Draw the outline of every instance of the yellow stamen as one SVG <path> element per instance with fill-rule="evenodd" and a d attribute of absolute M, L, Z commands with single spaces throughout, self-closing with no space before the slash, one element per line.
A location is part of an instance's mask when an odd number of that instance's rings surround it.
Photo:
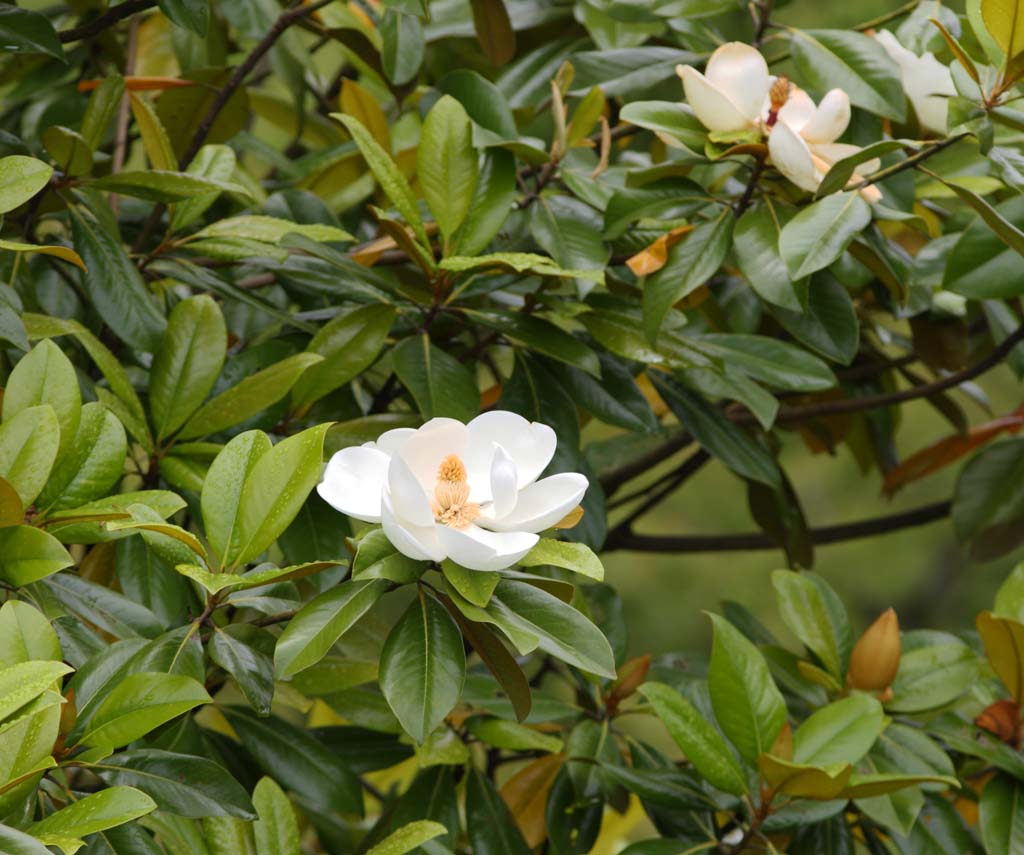
<path fill-rule="evenodd" d="M 432 508 L 435 519 L 439 522 L 452 528 L 461 529 L 466 527 L 481 515 L 479 504 L 469 501 L 470 489 L 464 464 L 457 455 L 449 455 L 441 462 L 438 472 L 438 481 L 435 487 Z"/>

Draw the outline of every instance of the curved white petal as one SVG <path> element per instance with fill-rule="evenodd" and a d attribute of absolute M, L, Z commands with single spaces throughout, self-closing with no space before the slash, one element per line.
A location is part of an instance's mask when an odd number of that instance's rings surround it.
<path fill-rule="evenodd" d="M 819 104 L 813 116 L 800 130 L 800 134 L 809 143 L 831 143 L 844 133 L 849 123 L 851 116 L 851 110 L 849 97 L 846 92 L 840 89 L 832 89 L 827 93 Z"/>
<path fill-rule="evenodd" d="M 363 446 L 342 449 L 332 456 L 325 470 L 322 481 L 317 485 L 317 492 L 330 505 L 346 515 L 365 522 L 379 522 L 381 518 L 381 496 L 387 475 L 389 459 L 388 455 L 376 449 Z"/>
<path fill-rule="evenodd" d="M 548 425 L 529 421 L 518 414 L 507 411 L 490 411 L 474 418 L 467 426 L 469 438 L 468 448 L 463 459 L 469 473 L 471 486 L 478 480 L 490 484 L 490 472 L 495 444 L 500 445 L 514 461 L 518 475 L 517 484 L 520 488 L 536 480 L 554 456 L 557 440 L 554 431 Z"/>
<path fill-rule="evenodd" d="M 391 504 L 398 518 L 411 524 L 425 527 L 434 525 L 434 517 L 428 494 L 409 466 L 400 454 L 390 459 L 387 474 L 387 481 Z"/>
<path fill-rule="evenodd" d="M 793 86 L 786 101 L 778 112 L 778 120 L 787 124 L 793 130 L 799 133 L 813 117 L 817 108 L 809 95 L 803 90 Z"/>
<path fill-rule="evenodd" d="M 805 190 L 814 191 L 819 186 L 821 177 L 815 167 L 811 153 L 805 141 L 787 125 L 780 121 L 773 127 L 768 140 L 769 152 L 773 163 L 778 170 L 795 185 Z"/>
<path fill-rule="evenodd" d="M 493 532 L 471 525 L 463 529 L 457 529 L 438 525 L 438 534 L 441 545 L 449 558 L 462 566 L 472 570 L 493 571 L 504 569 L 516 563 L 534 547 L 539 539 L 536 534 L 521 532 Z"/>
<path fill-rule="evenodd" d="M 520 490 L 514 511 L 502 517 L 487 513 L 477 521 L 491 530 L 504 532 L 517 531 L 539 532 L 551 527 L 562 519 L 581 502 L 589 483 L 584 475 L 577 473 L 561 473 L 543 479 Z"/>
<path fill-rule="evenodd" d="M 404 444 L 416 431 L 411 428 L 397 428 L 385 432 L 380 435 L 374 444 L 376 448 L 390 455 L 396 454 Z"/>
<path fill-rule="evenodd" d="M 388 495 L 384 492 L 381 505 L 381 521 L 383 530 L 389 541 L 397 550 L 408 557 L 418 560 L 442 561 L 445 555 L 437 536 L 437 530 L 444 527 L 433 524 L 429 526 L 416 526 L 398 517 Z"/>
<path fill-rule="evenodd" d="M 744 130 L 752 126 L 754 120 L 744 115 L 729 99 L 726 95 L 717 89 L 698 71 L 690 66 L 677 66 L 677 72 L 682 79 L 686 99 L 699 121 L 709 130 L 723 132 Z"/>
<path fill-rule="evenodd" d="M 951 73 L 948 67 L 939 62 L 930 51 L 919 57 L 899 43 L 893 33 L 883 30 L 875 34 L 876 39 L 900 68 L 903 87 L 913 106 L 919 122 L 922 127 L 937 133 L 946 133 L 948 105 L 946 96 L 954 96 L 956 92 Z"/>
<path fill-rule="evenodd" d="M 708 61 L 704 75 L 710 85 L 725 96 L 749 124 L 755 122 L 759 117 L 771 84 L 767 64 L 761 53 L 751 46 L 738 42 L 730 42 L 717 48 Z"/>
<path fill-rule="evenodd" d="M 426 423 L 406 438 L 396 453 L 404 460 L 427 494 L 431 494 L 436 483 L 439 465 L 444 458 L 453 454 L 464 459 L 468 439 L 467 426 L 461 422 L 448 418 L 434 418 Z"/>
<path fill-rule="evenodd" d="M 493 502 L 492 509 L 495 517 L 502 517 L 512 512 L 517 502 L 518 484 L 518 475 L 516 466 L 510 455 L 499 445 L 495 444 L 494 453 L 491 465 L 490 478 L 491 493 Z"/>

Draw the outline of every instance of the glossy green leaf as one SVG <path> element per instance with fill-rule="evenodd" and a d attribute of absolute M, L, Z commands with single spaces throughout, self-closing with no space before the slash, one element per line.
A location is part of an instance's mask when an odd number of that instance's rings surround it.
<path fill-rule="evenodd" d="M 0 42 L 6 51 L 18 53 L 41 53 L 66 61 L 65 55 L 58 36 L 51 22 L 39 12 L 16 6 L 0 6 Z"/>
<path fill-rule="evenodd" d="M 791 276 L 796 280 L 829 266 L 840 257 L 850 243 L 871 221 L 871 208 L 857 192 L 835 194 L 816 202 L 803 209 L 783 227 L 779 237 L 779 247 Z"/>
<path fill-rule="evenodd" d="M 0 424 L 0 475 L 12 486 L 19 496 L 23 507 L 29 507 L 43 489 L 49 477 L 59 449 L 61 433 L 57 417 L 49 404 L 28 407 Z"/>
<path fill-rule="evenodd" d="M 32 835 L 46 842 L 52 839 L 83 837 L 130 821 L 145 815 L 156 809 L 154 801 L 144 793 L 134 788 L 117 786 L 83 797 L 29 827 Z"/>
<path fill-rule="evenodd" d="M 426 201 L 445 240 L 449 240 L 464 220 L 474 196 L 478 167 L 478 157 L 473 145 L 470 119 L 462 105 L 450 95 L 444 95 L 433 105 L 424 122 L 417 152 L 417 171 Z"/>
<path fill-rule="evenodd" d="M 63 456 L 75 441 L 81 415 L 81 393 L 74 367 L 68 358 L 55 343 L 47 339 L 39 343 L 19 361 L 10 374 L 3 399 L 3 420 L 7 421 L 25 409 L 47 404 L 52 407 L 60 426 L 59 456 Z"/>
<path fill-rule="evenodd" d="M 839 763 L 855 764 L 868 752 L 885 725 L 884 715 L 881 704 L 873 697 L 863 694 L 855 694 L 834 702 L 817 710 L 800 725 L 793 734 L 793 762 L 823 766 Z"/>
<path fill-rule="evenodd" d="M 29 200 L 47 185 L 53 172 L 52 168 L 42 161 L 35 158 L 19 155 L 11 155 L 0 159 L 0 214 L 13 210 Z M 10 22 L 10 14 L 2 14 L 0 18 L 0 33 L 3 33 L 4 25 Z"/>
<path fill-rule="evenodd" d="M 480 397 L 476 381 L 468 368 L 430 342 L 427 335 L 405 337 L 394 349 L 393 356 L 395 373 L 411 394 L 424 418 L 447 417 L 468 421 L 479 411 Z"/>
<path fill-rule="evenodd" d="M 447 833 L 447 829 L 439 823 L 427 820 L 418 820 L 402 827 L 368 850 L 367 855 L 404 855 L 424 843 Z"/>
<path fill-rule="evenodd" d="M 62 656 L 59 640 L 48 619 L 33 605 L 12 599 L 7 601 L 0 609 L 0 668 L 4 668 L 23 662 L 34 660 L 61 660 Z"/>
<path fill-rule="evenodd" d="M 35 527 L 23 525 L 0 528 L 0 578 L 15 588 L 32 583 L 73 565 L 74 561 L 62 544 L 51 534 Z"/>
<path fill-rule="evenodd" d="M 522 567 L 553 566 L 569 570 L 597 581 L 602 581 L 604 577 L 604 568 L 598 556 L 585 544 L 558 540 L 543 537 L 532 550 L 518 562 Z"/>
<path fill-rule="evenodd" d="M 259 780 L 253 792 L 253 800 L 258 816 L 254 829 L 257 855 L 297 855 L 300 851 L 300 834 L 294 811 L 290 803 L 281 788 L 268 776 Z"/>
<path fill-rule="evenodd" d="M 853 646 L 852 632 L 842 603 L 831 587 L 820 577 L 814 574 L 780 570 L 771 574 L 779 612 L 783 620 L 794 634 L 820 661 L 833 678 L 841 684 L 845 683 L 846 675 Z"/>

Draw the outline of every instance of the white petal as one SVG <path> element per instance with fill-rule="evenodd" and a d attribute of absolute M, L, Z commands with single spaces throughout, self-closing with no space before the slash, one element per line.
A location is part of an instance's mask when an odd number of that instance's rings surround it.
<path fill-rule="evenodd" d="M 387 475 L 389 456 L 376 449 L 363 447 L 349 447 L 339 451 L 332 456 L 325 470 L 322 481 L 317 485 L 317 492 L 330 505 L 348 516 L 367 522 L 379 522 L 381 517 L 381 498 Z"/>
<path fill-rule="evenodd" d="M 437 536 L 437 529 L 441 527 L 434 524 L 427 526 L 417 526 L 397 517 L 386 491 L 382 498 L 381 520 L 384 533 L 395 549 L 408 557 L 418 560 L 442 561 L 445 555 Z"/>
<path fill-rule="evenodd" d="M 820 177 L 814 165 L 810 150 L 802 138 L 781 121 L 773 127 L 769 136 L 768 145 L 772 163 L 784 176 L 797 186 L 805 190 L 812 191 L 816 190 L 820 183 Z"/>
<path fill-rule="evenodd" d="M 491 465 L 490 480 L 493 505 L 493 514 L 499 518 L 509 514 L 515 507 L 517 501 L 518 485 L 518 475 L 516 466 L 510 455 L 499 445 L 495 444 L 494 453 Z"/>
<path fill-rule="evenodd" d="M 793 130 L 799 133 L 803 128 L 813 117 L 817 108 L 809 95 L 803 90 L 796 87 L 792 87 L 786 101 L 778 112 L 778 120 L 787 124 Z"/>
<path fill-rule="evenodd" d="M 803 127 L 799 132 L 809 144 L 822 143 L 831 143 L 843 134 L 849 123 L 851 116 L 849 96 L 842 89 L 832 89 L 825 96 L 819 104 L 812 118 Z"/>
<path fill-rule="evenodd" d="M 496 531 L 519 531 L 539 532 L 551 527 L 561 520 L 581 502 L 589 483 L 584 475 L 577 473 L 561 473 L 543 479 L 520 490 L 514 511 L 503 517 L 493 516 L 489 513 L 479 519 L 479 524 Z"/>
<path fill-rule="evenodd" d="M 761 53 L 751 46 L 738 42 L 731 42 L 718 47 L 709 60 L 705 69 L 705 77 L 712 87 L 722 93 L 751 124 L 758 119 L 771 84 L 767 64 Z"/>
<path fill-rule="evenodd" d="M 472 570 L 493 571 L 504 569 L 516 563 L 534 547 L 539 540 L 538 535 L 524 532 L 494 532 L 485 530 L 474 525 L 470 525 L 463 529 L 457 529 L 445 526 L 438 526 L 438 537 L 443 548 L 449 558 L 462 566 Z"/>
<path fill-rule="evenodd" d="M 464 460 L 470 475 L 470 483 L 474 484 L 474 475 L 489 482 L 494 443 L 500 445 L 514 461 L 518 472 L 518 484 L 520 488 L 536 480 L 554 456 L 557 440 L 554 431 L 547 425 L 536 422 L 530 422 L 518 414 L 507 411 L 490 411 L 474 418 L 468 425 L 469 443 Z"/>
<path fill-rule="evenodd" d="M 751 127 L 753 120 L 743 115 L 727 96 L 711 85 L 701 73 L 690 66 L 677 66 L 677 72 L 682 79 L 686 99 L 699 121 L 709 130 L 723 132 L 744 130 Z"/>
<path fill-rule="evenodd" d="M 934 132 L 946 133 L 948 104 L 945 96 L 955 96 L 956 91 L 949 68 L 938 61 L 932 53 L 928 52 L 919 57 L 901 45 L 891 32 L 883 30 L 875 34 L 876 39 L 899 66 L 904 89 L 913 106 L 921 126 Z"/>
<path fill-rule="evenodd" d="M 442 460 L 449 455 L 454 454 L 464 459 L 468 436 L 466 425 L 454 419 L 442 418 L 435 418 L 426 423 L 405 439 L 396 453 L 402 457 L 424 489 L 428 494 L 432 492 L 437 480 L 438 469 Z"/>
<path fill-rule="evenodd" d="M 434 518 L 428 494 L 400 454 L 390 459 L 387 477 L 390 501 L 398 518 L 413 525 L 426 527 L 434 524 Z"/>
<path fill-rule="evenodd" d="M 374 444 L 378 449 L 390 455 L 396 454 L 404 444 L 416 431 L 411 428 L 397 428 L 385 432 L 380 435 Z"/>

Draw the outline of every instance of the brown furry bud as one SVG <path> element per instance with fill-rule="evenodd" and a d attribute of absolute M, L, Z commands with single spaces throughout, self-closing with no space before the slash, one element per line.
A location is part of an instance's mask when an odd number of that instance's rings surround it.
<path fill-rule="evenodd" d="M 893 609 L 889 608 L 867 629 L 855 645 L 851 658 L 847 681 L 850 687 L 864 691 L 883 692 L 889 688 L 895 679 L 899 667 L 901 651 L 898 617 Z"/>

